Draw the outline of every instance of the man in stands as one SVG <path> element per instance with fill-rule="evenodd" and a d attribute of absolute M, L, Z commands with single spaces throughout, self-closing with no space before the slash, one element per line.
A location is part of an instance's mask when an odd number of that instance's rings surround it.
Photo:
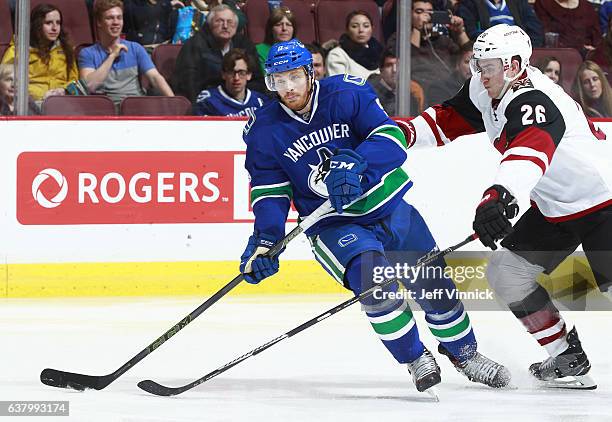
<path fill-rule="evenodd" d="M 317 45 L 313 44 L 306 44 L 305 47 L 311 52 L 313 60 L 313 67 L 315 80 L 320 80 L 327 76 L 327 72 L 325 62 L 325 52 L 322 48 Z"/>
<path fill-rule="evenodd" d="M 182 95 L 194 102 L 201 91 L 208 88 L 215 87 L 223 82 L 221 75 L 223 56 L 233 48 L 243 49 L 252 60 L 256 60 L 258 56 L 253 43 L 244 36 L 236 34 L 238 23 L 238 18 L 236 14 L 229 6 L 223 4 L 213 7 L 208 15 L 205 26 L 185 43 L 178 56 L 173 79 L 173 86 L 178 95 Z M 263 77 L 259 68 L 255 68 L 249 85 L 261 92 L 265 92 L 265 86 L 263 82 Z"/>
<path fill-rule="evenodd" d="M 194 107 L 194 114 L 202 116 L 244 116 L 249 117 L 254 116 L 254 112 L 268 101 L 265 95 L 247 88 L 247 82 L 251 80 L 254 67 L 249 56 L 242 49 L 232 49 L 223 57 L 222 68 L 222 76 L 224 83 L 219 85 L 215 88 L 204 90 L 200 93 Z"/>
<path fill-rule="evenodd" d="M 102 93 L 108 95 L 117 105 L 124 98 L 128 96 L 138 96 L 146 94 L 140 84 L 139 78 L 142 73 L 154 88 L 162 95 L 173 96 L 173 91 L 163 77 L 158 71 L 143 47 L 138 43 L 122 40 L 120 36 L 123 28 L 123 2 L 119 0 L 96 0 L 94 4 L 94 20 L 98 33 L 99 41 L 95 44 L 82 50 L 79 55 L 79 61 L 80 77 L 86 81 L 90 92 Z"/>

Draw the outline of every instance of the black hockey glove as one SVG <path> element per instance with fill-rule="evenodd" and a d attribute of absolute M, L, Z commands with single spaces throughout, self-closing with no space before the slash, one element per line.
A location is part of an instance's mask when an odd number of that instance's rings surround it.
<path fill-rule="evenodd" d="M 515 217 L 518 213 L 518 207 L 516 200 L 508 190 L 500 185 L 493 185 L 484 192 L 482 200 L 476 210 L 473 228 L 483 244 L 493 250 L 497 250 L 496 240 L 500 240 L 512 232 L 512 226 L 509 220 Z"/>

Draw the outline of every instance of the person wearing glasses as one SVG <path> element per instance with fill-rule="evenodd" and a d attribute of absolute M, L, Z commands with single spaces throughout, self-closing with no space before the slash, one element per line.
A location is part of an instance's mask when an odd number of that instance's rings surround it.
<path fill-rule="evenodd" d="M 251 58 L 241 49 L 232 49 L 224 56 L 222 64 L 222 75 L 223 83 L 214 88 L 201 91 L 194 105 L 194 115 L 203 116 L 242 116 L 249 117 L 253 116 L 256 110 L 264 105 L 269 100 L 266 96 L 259 92 L 247 88 L 247 82 L 251 80 L 253 66 Z"/>
<path fill-rule="evenodd" d="M 192 103 L 196 101 L 199 93 L 205 89 L 213 88 L 224 82 L 221 77 L 223 57 L 233 48 L 242 48 L 254 63 L 258 57 L 254 44 L 246 37 L 237 33 L 238 18 L 235 12 L 227 5 L 222 4 L 212 8 L 208 15 L 206 23 L 203 28 L 199 31 L 184 44 L 178 56 L 173 77 L 173 88 L 176 93 L 189 99 Z M 252 68 L 252 76 L 249 86 L 263 92 L 265 88 L 263 77 L 260 67 Z"/>

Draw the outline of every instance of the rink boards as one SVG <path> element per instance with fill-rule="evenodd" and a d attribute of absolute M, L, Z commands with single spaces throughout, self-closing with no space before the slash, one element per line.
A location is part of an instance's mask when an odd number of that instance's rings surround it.
<path fill-rule="evenodd" d="M 0 133 L 2 137 L 0 203 L 0 297 L 189 295 L 213 293 L 237 274 L 238 259 L 252 230 L 253 215 L 250 209 L 248 175 L 244 169 L 244 146 L 241 135 L 245 120 L 211 119 L 207 120 L 188 118 L 168 120 L 141 119 L 76 120 L 4 119 L 0 120 Z M 474 209 L 484 189 L 491 184 L 500 157 L 482 134 L 458 140 L 447 147 L 429 150 L 410 150 L 405 167 L 415 184 L 406 197 L 422 213 L 441 247 L 455 243 L 469 235 Z M 303 293 L 335 293 L 343 290 L 313 260 L 308 242 L 303 236 L 291 243 L 283 255 L 280 275 L 255 287 L 243 284 L 234 291 L 238 294 Z M 478 264 L 477 254 L 470 258 L 450 259 L 449 265 Z M 612 136 L 612 125 L 600 120 L 597 125 Z M 485 250 L 479 243 L 466 248 L 473 251 Z M 527 206 L 526 198 L 520 198 L 523 211 Z"/>

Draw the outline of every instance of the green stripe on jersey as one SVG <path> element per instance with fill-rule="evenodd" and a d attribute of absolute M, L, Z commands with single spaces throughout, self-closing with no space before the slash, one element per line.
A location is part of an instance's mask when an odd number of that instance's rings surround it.
<path fill-rule="evenodd" d="M 384 176 L 382 183 L 378 185 L 367 193 L 367 196 L 359 200 L 345 209 L 343 213 L 353 215 L 361 215 L 366 214 L 389 200 L 411 180 L 408 175 L 400 166 Z"/>
<path fill-rule="evenodd" d="M 290 184 L 278 186 L 269 186 L 252 187 L 250 193 L 251 203 L 252 203 L 261 198 L 267 196 L 282 196 L 287 195 L 290 199 L 293 197 L 292 188 Z"/>
<path fill-rule="evenodd" d="M 406 139 L 404 134 L 400 128 L 396 126 L 390 125 L 386 125 L 379 128 L 377 128 L 371 135 L 383 134 L 392 137 L 396 140 L 406 149 L 408 148 Z"/>

